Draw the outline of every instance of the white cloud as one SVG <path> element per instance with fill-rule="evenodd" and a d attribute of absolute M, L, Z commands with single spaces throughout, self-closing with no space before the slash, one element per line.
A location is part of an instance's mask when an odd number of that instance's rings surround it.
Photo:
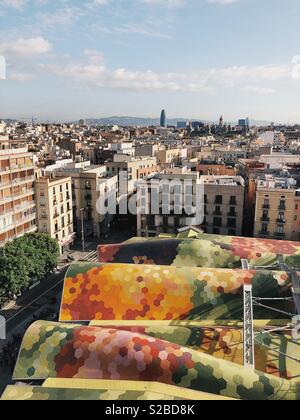
<path fill-rule="evenodd" d="M 0 0 L 0 6 L 5 7 L 10 7 L 17 10 L 21 10 L 24 6 L 26 4 L 27 0 Z"/>
<path fill-rule="evenodd" d="M 52 46 L 49 41 L 44 38 L 40 36 L 39 37 L 29 38 L 18 38 L 16 41 L 0 43 L 0 53 L 9 58 L 31 58 L 50 52 Z"/>
<path fill-rule="evenodd" d="M 141 0 L 146 4 L 153 5 L 157 5 L 171 8 L 174 7 L 181 7 L 185 2 L 185 0 Z"/>
<path fill-rule="evenodd" d="M 85 54 L 87 58 L 85 61 L 71 62 L 65 65 L 55 64 L 47 64 L 40 66 L 43 70 L 72 81 L 74 81 L 78 84 L 86 84 L 102 88 L 135 90 L 142 91 L 185 91 L 198 93 L 201 92 L 216 92 L 223 89 L 231 89 L 258 94 L 269 94 L 273 92 L 273 88 L 272 83 L 281 80 L 290 79 L 291 66 L 279 65 L 245 66 L 235 66 L 217 69 L 215 68 L 193 72 L 181 73 L 161 73 L 150 70 L 140 71 L 134 71 L 123 68 L 111 69 L 106 65 L 102 54 L 96 51 L 91 50 L 87 50 Z"/>
<path fill-rule="evenodd" d="M 216 3 L 226 5 L 236 3 L 241 0 L 205 0 L 209 3 Z"/>

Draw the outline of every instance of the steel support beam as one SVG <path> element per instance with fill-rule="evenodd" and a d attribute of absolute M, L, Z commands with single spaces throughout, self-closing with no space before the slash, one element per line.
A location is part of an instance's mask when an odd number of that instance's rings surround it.
<path fill-rule="evenodd" d="M 253 306 L 252 289 L 252 285 L 244 285 L 244 367 L 255 370 L 255 346 L 254 342 L 255 342 L 253 322 Z"/>

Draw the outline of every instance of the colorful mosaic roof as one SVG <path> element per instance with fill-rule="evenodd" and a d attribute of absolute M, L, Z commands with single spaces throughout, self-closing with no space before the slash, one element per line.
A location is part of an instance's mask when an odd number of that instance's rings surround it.
<path fill-rule="evenodd" d="M 26 385 L 8 386 L 1 399 L 2 400 L 55 400 L 102 400 L 125 401 L 130 400 L 139 401 L 146 400 L 155 401 L 204 400 L 214 400 L 217 398 L 220 400 L 232 400 L 228 398 L 220 396 L 217 397 L 213 394 L 205 393 L 154 382 L 138 381 L 122 381 L 100 380 L 60 379 L 52 378 L 45 381 L 43 386 L 34 386 Z"/>
<path fill-rule="evenodd" d="M 200 334 L 191 339 L 182 331 L 181 340 L 190 342 L 190 348 L 159 338 L 165 331 L 150 331 L 149 335 L 146 330 L 134 331 L 130 328 L 124 329 L 74 325 L 44 322 L 37 322 L 30 327 L 24 338 L 14 374 L 14 380 L 40 380 L 50 378 L 128 380 L 135 381 L 151 381 L 232 398 L 265 400 L 266 399 L 283 399 L 294 400 L 300 398 L 300 388 L 298 379 L 282 379 L 286 374 L 283 372 L 272 375 L 256 370 L 252 371 L 226 359 L 230 341 L 237 346 L 238 337 L 221 328 L 215 330 L 219 337 L 214 339 L 208 332 L 199 330 Z M 209 343 L 217 344 L 224 355 L 222 359 L 209 354 Z M 165 338 L 173 339 L 177 332 L 170 330 Z M 261 359 L 267 359 L 267 355 L 261 355 Z M 202 345 L 203 351 L 199 350 Z"/>
<path fill-rule="evenodd" d="M 9 400 L 148 400 L 200 400 L 205 399 L 300 400 L 300 363 L 299 340 L 293 339 L 290 321 L 274 318 L 274 312 L 264 307 L 255 308 L 254 332 L 255 336 L 255 370 L 247 369 L 243 366 L 243 286 L 251 283 L 254 296 L 262 298 L 291 298 L 292 284 L 288 273 L 269 269 L 281 254 L 286 262 L 300 271 L 300 243 L 217 236 L 203 234 L 200 239 L 147 239 L 135 238 L 123 244 L 98 246 L 100 263 L 76 263 L 71 266 L 65 277 L 59 323 L 38 321 L 30 327 L 24 337 L 14 374 L 14 381 L 24 381 L 30 385 L 8 387 L 2 398 Z M 257 270 L 241 270 L 241 259 L 247 259 Z M 276 307 L 288 312 L 293 311 L 291 303 L 287 299 Z M 43 386 L 35 386 L 36 381 L 44 381 Z M 89 321 L 89 327 L 82 324 Z"/>
<path fill-rule="evenodd" d="M 164 265 L 182 267 L 238 268 L 241 268 L 241 259 L 247 259 L 251 263 L 263 266 L 268 266 L 277 261 L 278 254 L 283 255 L 287 263 L 300 270 L 300 242 L 295 242 L 283 241 L 235 237 L 202 234 L 200 239 L 146 239 L 136 238 L 122 244 L 112 245 L 101 245 L 98 247 L 99 261 L 102 263 L 118 263 Z"/>
<path fill-rule="evenodd" d="M 285 272 L 233 270 L 189 267 L 185 268 L 123 264 L 93 264 L 79 263 L 73 265 L 66 275 L 60 317 L 60 321 L 122 320 L 156 320 L 231 319 L 243 319 L 243 306 L 242 293 L 244 284 L 253 284 L 253 295 L 263 297 L 283 297 L 290 293 L 291 282 Z M 264 309 L 257 309 L 255 314 L 258 319 L 267 319 L 275 315 Z"/>

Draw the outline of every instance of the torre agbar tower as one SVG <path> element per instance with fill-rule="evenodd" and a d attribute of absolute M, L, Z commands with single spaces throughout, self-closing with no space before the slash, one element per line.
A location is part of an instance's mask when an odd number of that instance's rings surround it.
<path fill-rule="evenodd" d="M 167 123 L 166 111 L 164 110 L 162 110 L 160 120 L 160 126 L 162 127 L 166 127 Z"/>

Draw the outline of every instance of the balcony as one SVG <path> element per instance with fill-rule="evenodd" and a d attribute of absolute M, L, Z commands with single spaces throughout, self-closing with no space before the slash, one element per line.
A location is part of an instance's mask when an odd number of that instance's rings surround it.
<path fill-rule="evenodd" d="M 278 208 L 279 211 L 286 211 L 286 205 L 284 204 L 280 204 Z"/>
<path fill-rule="evenodd" d="M 259 236 L 267 237 L 270 236 L 270 232 L 268 231 L 260 231 L 259 234 Z"/>
<path fill-rule="evenodd" d="M 18 185 L 22 183 L 30 182 L 34 182 L 35 178 L 34 180 L 34 175 L 30 176 L 21 178 L 16 178 L 12 180 L 12 184 L 14 185 Z"/>
<path fill-rule="evenodd" d="M 22 217 L 21 219 L 13 221 L 13 222 L 8 225 L 1 227 L 0 228 L 0 233 L 1 233 L 14 229 L 19 226 L 22 225 L 27 222 L 34 220 L 36 218 L 36 214 L 35 212 L 33 213 Z"/>
<path fill-rule="evenodd" d="M 213 215 L 217 217 L 222 217 L 223 215 L 223 213 L 221 212 L 217 212 L 215 211 L 214 210 Z"/>
<path fill-rule="evenodd" d="M 270 222 L 270 218 L 265 216 L 263 216 L 260 220 L 263 222 L 269 223 Z"/>
<path fill-rule="evenodd" d="M 5 183 L 4 182 L 0 183 L 0 189 L 1 189 L 11 186 L 11 182 L 10 181 Z"/>
<path fill-rule="evenodd" d="M 266 203 L 262 205 L 262 208 L 265 209 L 270 209 L 270 204 L 266 204 Z"/>
<path fill-rule="evenodd" d="M 230 218 L 236 218 L 237 217 L 237 213 L 230 213 L 230 212 L 226 215 Z"/>
<path fill-rule="evenodd" d="M 279 217 L 276 221 L 276 223 L 281 225 L 286 224 L 286 219 L 280 218 Z"/>
<path fill-rule="evenodd" d="M 0 228 L 0 233 L 3 233 L 14 228 L 15 227 L 14 223 L 11 223 L 11 224 L 1 227 Z"/>
<path fill-rule="evenodd" d="M 279 239 L 284 239 L 286 235 L 284 232 L 275 232 L 275 237 Z"/>
<path fill-rule="evenodd" d="M 227 223 L 226 227 L 229 229 L 235 229 L 233 230 L 237 229 L 237 225 L 236 224 L 234 225 L 230 224 L 232 223 Z"/>

